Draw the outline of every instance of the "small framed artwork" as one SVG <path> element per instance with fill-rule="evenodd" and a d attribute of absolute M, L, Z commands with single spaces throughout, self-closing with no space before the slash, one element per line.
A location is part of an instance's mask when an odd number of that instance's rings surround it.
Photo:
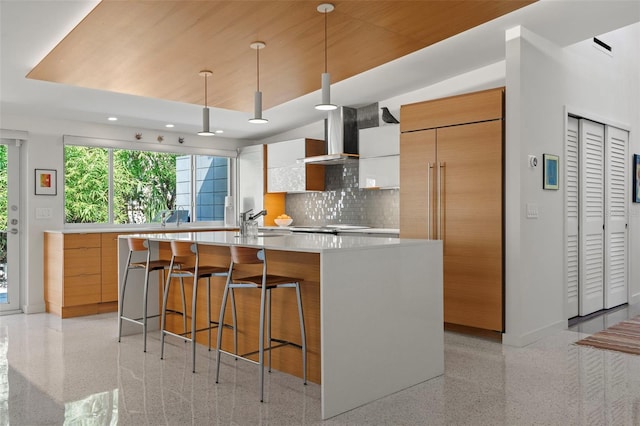
<path fill-rule="evenodd" d="M 53 169 L 35 169 L 35 195 L 57 195 L 57 171 Z"/>
<path fill-rule="evenodd" d="M 640 154 L 633 154 L 633 166 L 632 170 L 633 176 L 633 188 L 632 201 L 635 203 L 640 203 Z"/>
<path fill-rule="evenodd" d="M 552 190 L 559 190 L 559 158 L 557 155 L 547 154 L 543 154 L 543 189 Z"/>

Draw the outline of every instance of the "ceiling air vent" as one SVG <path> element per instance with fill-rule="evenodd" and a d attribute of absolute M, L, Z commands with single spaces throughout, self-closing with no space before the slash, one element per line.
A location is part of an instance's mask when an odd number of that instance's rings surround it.
<path fill-rule="evenodd" d="M 598 38 L 594 37 L 593 40 L 594 46 L 605 53 L 609 54 L 608 55 L 612 56 L 612 47 Z"/>

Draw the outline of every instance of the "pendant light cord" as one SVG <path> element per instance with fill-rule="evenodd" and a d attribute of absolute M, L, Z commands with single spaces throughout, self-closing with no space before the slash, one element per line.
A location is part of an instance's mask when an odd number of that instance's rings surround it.
<path fill-rule="evenodd" d="M 324 38 L 325 62 L 325 68 L 324 72 L 327 73 L 328 68 L 327 61 L 328 63 L 328 59 L 327 50 L 328 50 L 327 43 L 327 26 L 328 16 L 327 18 L 328 13 L 326 10 L 324 13 L 325 22 L 324 25 L 325 34 Z"/>
<path fill-rule="evenodd" d="M 259 93 L 260 89 L 260 76 L 259 57 L 259 53 L 260 49 L 259 46 L 256 50 L 257 54 L 256 66 L 257 70 L 257 90 Z"/>
<path fill-rule="evenodd" d="M 205 90 L 205 108 L 207 108 L 207 91 L 208 93 L 207 86 L 207 82 L 208 76 L 206 75 L 204 76 Z"/>

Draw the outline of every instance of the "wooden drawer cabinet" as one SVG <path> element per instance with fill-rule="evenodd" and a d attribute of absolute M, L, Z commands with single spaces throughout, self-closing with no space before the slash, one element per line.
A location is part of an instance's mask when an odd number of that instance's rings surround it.
<path fill-rule="evenodd" d="M 77 234 L 64 234 L 63 238 L 64 240 L 64 249 L 81 249 L 93 247 L 94 248 L 100 248 L 101 244 L 100 234 L 94 233 L 81 233 Z"/>
<path fill-rule="evenodd" d="M 132 234 L 130 232 L 90 233 L 78 233 L 44 232 L 44 294 L 46 310 L 64 318 L 118 311 L 118 236 Z M 178 228 L 164 229 L 164 232 L 181 232 Z M 211 228 L 200 231 L 213 231 L 219 229 Z"/>
<path fill-rule="evenodd" d="M 45 303 L 47 311 L 58 314 L 63 318 L 86 315 L 117 310 L 117 279 L 115 284 L 116 288 L 116 297 L 108 300 L 103 300 L 102 293 L 102 246 L 101 233 L 84 233 L 72 234 L 52 233 L 46 232 L 44 236 L 44 255 Z"/>

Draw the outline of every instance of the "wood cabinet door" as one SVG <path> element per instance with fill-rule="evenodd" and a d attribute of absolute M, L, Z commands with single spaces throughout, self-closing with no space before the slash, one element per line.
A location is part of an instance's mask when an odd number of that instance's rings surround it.
<path fill-rule="evenodd" d="M 101 284 L 101 302 L 110 302 L 118 300 L 118 236 L 123 233 L 103 233 L 101 236 L 101 271 L 102 275 Z"/>
<path fill-rule="evenodd" d="M 85 274 L 87 275 L 69 276 L 65 277 L 64 299 L 63 304 L 65 308 L 84 305 L 100 303 L 100 286 L 101 276 L 98 274 Z"/>
<path fill-rule="evenodd" d="M 82 305 L 100 302 L 101 286 L 101 249 L 98 247 L 90 247 L 88 248 L 73 248 L 64 250 L 64 279 L 63 302 L 63 307 Z"/>
<path fill-rule="evenodd" d="M 502 120 L 492 121 L 437 129 L 437 159 L 440 170 L 441 209 L 439 214 L 444 253 L 444 314 L 445 322 L 498 331 L 503 331 L 503 190 L 502 167 L 503 161 Z"/>
<path fill-rule="evenodd" d="M 404 132 L 443 127 L 501 119 L 504 115 L 503 107 L 504 87 L 469 93 L 401 106 L 401 116 L 400 131 Z"/>
<path fill-rule="evenodd" d="M 436 161 L 436 130 L 427 130 L 418 132 L 402 133 L 400 144 L 400 238 L 435 238 L 434 230 L 435 218 L 433 211 L 435 192 L 434 166 Z"/>
<path fill-rule="evenodd" d="M 73 234 L 64 234 L 64 248 L 67 249 L 85 248 L 92 247 L 100 247 L 100 233 L 75 233 Z"/>

